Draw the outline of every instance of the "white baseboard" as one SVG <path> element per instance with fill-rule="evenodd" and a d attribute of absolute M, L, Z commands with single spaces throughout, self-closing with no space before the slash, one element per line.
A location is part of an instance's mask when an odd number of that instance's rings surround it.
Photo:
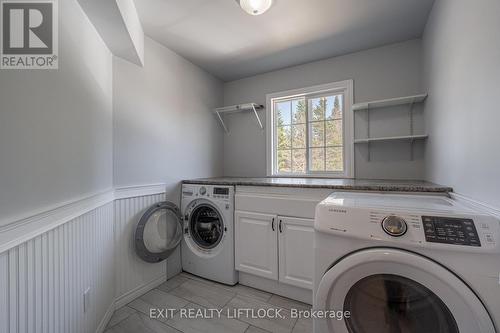
<path fill-rule="evenodd" d="M 106 311 L 104 316 L 98 326 L 96 330 L 96 333 L 103 333 L 105 330 L 111 318 L 114 313 L 115 309 L 115 302 L 112 302 Z"/>
<path fill-rule="evenodd" d="M 124 306 L 132 301 L 137 298 L 153 289 L 160 285 L 166 281 L 166 276 L 162 276 L 132 290 L 121 296 L 115 299 L 106 312 L 103 318 L 96 329 L 96 333 L 103 333 L 111 318 L 114 313 L 114 311 Z"/>
<path fill-rule="evenodd" d="M 115 303 L 115 309 L 118 309 L 134 300 L 135 299 L 153 289 L 165 282 L 167 279 L 166 275 L 157 278 L 130 291 L 116 298 Z"/>

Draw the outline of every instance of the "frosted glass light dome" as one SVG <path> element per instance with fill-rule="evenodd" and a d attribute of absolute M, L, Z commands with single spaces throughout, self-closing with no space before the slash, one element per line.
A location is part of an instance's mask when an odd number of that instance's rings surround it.
<path fill-rule="evenodd" d="M 244 11 L 251 15 L 258 15 L 262 14 L 268 10 L 272 5 L 273 4 L 273 0 L 236 0 Z"/>

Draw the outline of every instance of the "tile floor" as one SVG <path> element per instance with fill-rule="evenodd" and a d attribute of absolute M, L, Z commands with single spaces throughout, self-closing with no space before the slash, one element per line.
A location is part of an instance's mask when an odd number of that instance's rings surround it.
<path fill-rule="evenodd" d="M 208 281 L 186 273 L 181 273 L 149 292 L 136 299 L 120 309 L 116 310 L 109 323 L 105 333 L 158 333 L 183 332 L 187 333 L 214 332 L 264 333 L 268 332 L 287 333 L 312 332 L 312 321 L 308 319 L 294 319 L 289 317 L 290 309 L 310 309 L 310 305 L 302 303 L 276 295 L 241 285 L 228 286 Z M 156 308 L 184 309 L 223 309 L 221 317 L 216 316 L 211 319 L 190 319 L 182 318 L 179 310 L 167 318 L 153 319 L 149 317 L 150 309 L 158 309 Z M 286 319 L 264 319 L 241 316 L 237 319 L 229 318 L 223 315 L 236 309 L 259 309 L 280 308 Z"/>

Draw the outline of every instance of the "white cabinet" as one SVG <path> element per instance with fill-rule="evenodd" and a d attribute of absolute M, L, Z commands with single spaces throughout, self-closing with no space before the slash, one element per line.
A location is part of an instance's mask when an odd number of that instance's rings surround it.
<path fill-rule="evenodd" d="M 297 218 L 243 211 L 235 211 L 235 265 L 237 270 L 307 289 L 312 289 L 313 271 L 313 236 L 314 232 L 312 219 Z"/>
<path fill-rule="evenodd" d="M 279 281 L 285 283 L 308 289 L 312 289 L 313 280 L 314 260 L 313 240 L 314 232 L 313 223 L 315 222 L 311 219 L 304 219 L 278 216 L 279 254 Z"/>
<path fill-rule="evenodd" d="M 276 215 L 237 211 L 235 213 L 235 262 L 236 270 L 272 279 L 278 279 L 278 252 L 276 228 Z"/>

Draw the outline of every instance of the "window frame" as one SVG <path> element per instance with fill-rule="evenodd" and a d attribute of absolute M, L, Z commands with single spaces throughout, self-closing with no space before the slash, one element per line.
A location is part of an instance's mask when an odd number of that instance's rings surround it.
<path fill-rule="evenodd" d="M 353 103 L 353 80 L 342 81 L 273 93 L 266 95 L 266 154 L 267 176 L 282 177 L 317 177 L 340 178 L 354 178 L 354 146 L 353 142 L 354 130 L 354 123 L 352 107 Z M 344 169 L 342 172 L 322 171 L 315 171 L 307 170 L 306 173 L 278 173 L 277 168 L 277 151 L 276 147 L 277 139 L 277 133 L 275 123 L 275 118 L 274 101 L 305 97 L 307 107 L 309 110 L 309 99 L 337 93 L 343 93 L 343 98 L 344 106 L 342 118 L 343 124 L 343 155 Z M 309 149 L 310 131 L 309 120 L 307 120 L 306 128 L 307 132 L 306 153 L 309 160 Z"/>

